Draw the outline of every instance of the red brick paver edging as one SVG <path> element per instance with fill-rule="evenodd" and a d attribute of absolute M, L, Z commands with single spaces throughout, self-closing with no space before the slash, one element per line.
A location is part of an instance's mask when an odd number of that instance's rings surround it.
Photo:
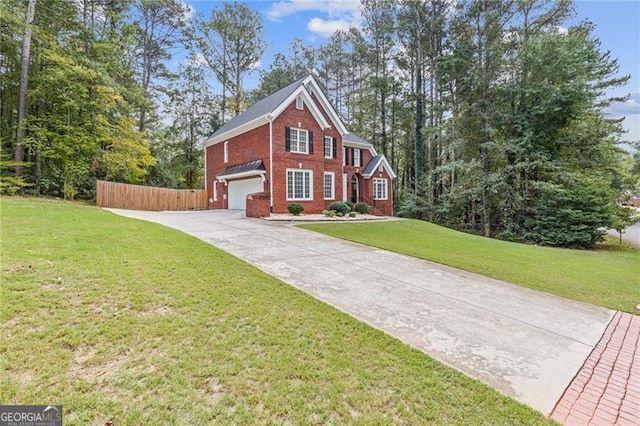
<path fill-rule="evenodd" d="M 617 425 L 622 426 L 631 425 L 640 426 L 640 316 L 617 312 L 607 327 L 601 339 L 595 347 L 576 376 L 567 388 L 551 413 L 551 418 L 565 425 Z"/>

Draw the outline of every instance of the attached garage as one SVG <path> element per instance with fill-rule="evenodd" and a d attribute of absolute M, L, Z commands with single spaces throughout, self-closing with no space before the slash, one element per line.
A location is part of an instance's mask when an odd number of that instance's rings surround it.
<path fill-rule="evenodd" d="M 262 160 L 255 160 L 250 162 L 234 165 L 226 168 L 223 173 L 217 176 L 217 181 L 224 182 L 227 187 L 227 200 L 228 198 L 227 208 L 233 210 L 246 210 L 246 198 L 248 194 L 263 192 L 266 173 L 266 169 Z"/>
<path fill-rule="evenodd" d="M 246 210 L 246 196 L 252 193 L 263 192 L 264 187 L 262 178 L 255 178 L 253 179 L 249 179 L 230 181 L 228 185 L 228 208 L 234 210 Z"/>

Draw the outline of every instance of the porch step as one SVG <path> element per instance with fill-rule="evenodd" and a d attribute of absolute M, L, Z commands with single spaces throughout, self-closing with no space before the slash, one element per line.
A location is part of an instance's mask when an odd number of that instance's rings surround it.
<path fill-rule="evenodd" d="M 376 216 L 383 216 L 385 215 L 383 211 L 380 209 L 374 206 L 370 206 L 369 210 L 369 214 Z"/>

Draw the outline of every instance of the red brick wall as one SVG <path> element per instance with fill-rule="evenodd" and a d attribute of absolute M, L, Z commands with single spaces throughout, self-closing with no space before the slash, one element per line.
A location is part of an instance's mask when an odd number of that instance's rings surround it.
<path fill-rule="evenodd" d="M 246 217 L 254 217 L 258 218 L 263 217 L 268 217 L 270 214 L 270 192 L 260 192 L 262 193 L 248 194 L 246 202 Z"/>
<path fill-rule="evenodd" d="M 274 163 L 279 165 L 274 170 L 273 176 L 274 208 L 274 213 L 287 213 L 286 205 L 290 202 L 299 202 L 305 207 L 304 213 L 319 213 L 335 200 L 324 200 L 324 189 L 323 180 L 325 171 L 335 172 L 335 190 L 336 200 L 342 201 L 342 141 L 341 136 L 334 126 L 328 129 L 322 130 L 305 104 L 304 110 L 297 110 L 294 102 L 273 122 Z M 311 170 L 313 175 L 313 200 L 307 201 L 287 201 L 287 187 L 286 173 L 287 169 L 296 169 Z M 305 129 L 313 133 L 314 154 L 304 154 L 287 152 L 285 146 L 285 127 L 293 127 Z M 338 158 L 324 159 L 324 135 L 337 138 L 336 150 Z"/>
<path fill-rule="evenodd" d="M 374 207 L 374 213 L 380 215 L 386 215 L 391 216 L 393 213 L 393 203 L 392 180 L 384 167 L 382 172 L 376 171 L 370 178 L 366 179 L 361 175 L 366 166 L 373 157 L 371 153 L 368 149 L 361 149 L 361 167 L 347 165 L 343 167 L 347 175 L 347 183 L 348 187 L 347 194 L 347 201 L 352 201 L 351 194 L 351 182 L 354 175 L 358 176 L 359 184 L 359 201 L 362 201 Z M 374 200 L 373 193 L 373 178 L 383 178 L 387 179 L 387 187 L 388 191 L 387 200 Z M 352 162 L 353 152 L 349 151 L 348 156 L 348 164 Z M 353 148 L 347 147 L 347 150 L 351 150 Z"/>
<path fill-rule="evenodd" d="M 305 207 L 305 213 L 318 213 L 327 208 L 332 201 L 342 201 L 343 191 L 343 170 L 347 175 L 347 200 L 350 200 L 350 182 L 354 173 L 359 175 L 361 199 L 372 205 L 373 179 L 364 179 L 360 175 L 373 156 L 367 149 L 361 149 L 361 167 L 343 166 L 343 150 L 342 139 L 334 124 L 328 129 L 322 130 L 305 103 L 304 110 L 297 110 L 294 101 L 273 123 L 273 159 L 276 166 L 273 172 L 273 212 L 278 213 L 288 213 L 286 205 L 291 202 L 299 202 Z M 269 179 L 269 123 L 243 134 L 229 139 L 228 151 L 229 156 L 227 164 L 223 162 L 224 141 L 207 148 L 207 178 L 208 198 L 213 199 L 213 184 L 217 186 L 217 200 L 209 204 L 209 208 L 222 209 L 227 208 L 227 187 L 215 180 L 227 167 L 259 159 L 263 160 L 267 171 L 266 179 Z M 286 199 L 286 169 L 296 169 L 311 170 L 313 174 L 313 200 L 305 201 L 290 201 Z M 285 127 L 293 127 L 305 129 L 313 133 L 314 154 L 305 154 L 287 152 L 285 146 Z M 335 200 L 324 200 L 324 171 L 333 171 L 335 178 Z M 384 174 L 389 180 L 389 200 L 374 202 L 380 213 L 391 215 L 393 207 L 392 202 L 391 180 L 385 170 Z M 324 136 L 336 137 L 336 159 L 324 158 Z M 265 185 L 265 192 L 270 191 L 268 181 Z M 328 114 L 322 111 L 326 119 L 330 122 Z"/>
<path fill-rule="evenodd" d="M 392 216 L 393 214 L 393 181 L 384 167 L 382 172 L 376 171 L 369 179 L 365 180 L 367 189 L 367 196 L 369 200 L 372 200 L 372 204 L 374 208 L 374 214 Z M 387 179 L 387 200 L 374 200 L 373 193 L 373 182 L 374 178 L 383 178 Z"/>
<path fill-rule="evenodd" d="M 213 182 L 216 181 L 218 192 L 217 200 L 209 204 L 209 208 L 220 209 L 228 208 L 225 197 L 227 194 L 227 188 L 224 184 L 217 182 L 216 177 L 224 171 L 227 167 L 255 160 L 263 160 L 265 166 L 269 171 L 269 125 L 267 124 L 240 135 L 228 139 L 228 162 L 224 163 L 224 142 L 208 147 L 206 159 L 207 163 L 207 181 L 208 198 L 213 199 Z"/>

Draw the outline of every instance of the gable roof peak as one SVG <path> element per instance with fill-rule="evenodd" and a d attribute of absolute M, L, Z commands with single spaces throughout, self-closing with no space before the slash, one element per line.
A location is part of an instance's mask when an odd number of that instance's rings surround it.
<path fill-rule="evenodd" d="M 319 109 L 318 104 L 322 107 L 342 135 L 348 133 L 347 129 L 327 99 L 313 74 L 308 74 L 255 103 L 244 112 L 233 118 L 204 140 L 204 145 L 209 146 L 238 135 L 269 122 L 279 115 L 293 100 L 296 95 L 302 96 L 308 104 L 310 110 L 320 125 L 325 128 L 331 126 Z"/>

